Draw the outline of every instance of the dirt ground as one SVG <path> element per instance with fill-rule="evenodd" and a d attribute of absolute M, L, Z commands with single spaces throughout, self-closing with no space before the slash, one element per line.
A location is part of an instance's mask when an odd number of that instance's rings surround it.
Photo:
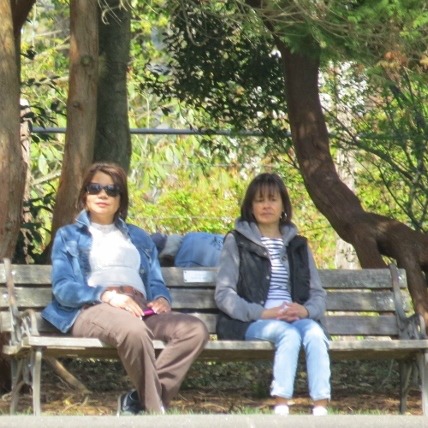
<path fill-rule="evenodd" d="M 271 373 L 270 363 L 195 363 L 188 375 L 178 396 L 173 402 L 169 411 L 180 413 L 247 413 L 256 412 L 267 413 L 271 412 L 273 402 L 269 395 L 269 386 Z M 111 415 L 116 413 L 118 396 L 132 386 L 118 361 L 81 361 L 64 362 L 67 367 L 91 392 L 85 394 L 77 392 L 51 371 L 50 367 L 45 367 L 42 382 L 42 407 L 44 414 L 59 415 Z M 353 362 L 332 362 L 332 398 L 329 411 L 334 414 L 398 414 L 399 400 L 399 386 L 398 365 L 394 362 Z M 300 368 L 296 379 L 295 402 L 291 409 L 292 414 L 309 414 L 311 410 L 310 401 L 307 396 L 306 375 L 304 368 Z M 421 408 L 420 392 L 416 388 L 409 393 L 407 414 L 422 415 Z M 25 393 L 20 400 L 19 412 L 31 413 L 31 394 Z M 0 414 L 7 414 L 9 410 L 9 394 L 4 394 L 0 401 Z"/>

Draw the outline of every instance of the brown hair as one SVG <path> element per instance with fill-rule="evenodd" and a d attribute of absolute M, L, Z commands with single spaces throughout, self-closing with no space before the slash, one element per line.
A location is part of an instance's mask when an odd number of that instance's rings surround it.
<path fill-rule="evenodd" d="M 128 194 L 127 177 L 126 173 L 123 168 L 116 164 L 112 163 L 98 162 L 100 163 L 95 163 L 89 167 L 84 178 L 78 197 L 78 207 L 79 211 L 86 208 L 87 186 L 91 183 L 94 176 L 97 172 L 101 172 L 111 177 L 114 184 L 119 188 L 120 194 L 120 203 L 118 211 L 115 213 L 114 220 L 120 217 L 125 220 L 128 212 L 129 198 Z"/>
<path fill-rule="evenodd" d="M 241 220 L 249 222 L 256 222 L 252 209 L 253 202 L 258 195 L 265 192 L 272 193 L 277 191 L 279 192 L 284 210 L 281 216 L 280 225 L 282 225 L 290 223 L 292 218 L 292 210 L 291 201 L 289 197 L 288 192 L 282 179 L 275 173 L 261 173 L 252 180 L 247 189 L 241 207 Z"/>

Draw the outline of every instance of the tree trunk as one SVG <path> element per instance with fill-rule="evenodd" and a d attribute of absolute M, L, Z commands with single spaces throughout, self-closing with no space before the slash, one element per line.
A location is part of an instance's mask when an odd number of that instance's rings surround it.
<path fill-rule="evenodd" d="M 96 108 L 98 72 L 98 0 L 72 0 L 70 4 L 70 66 L 69 91 L 67 105 L 67 127 L 63 163 L 58 191 L 53 215 L 52 236 L 59 227 L 65 224 L 73 222 L 76 214 L 76 206 L 77 198 L 85 171 L 92 162 L 93 158 L 96 121 Z"/>
<path fill-rule="evenodd" d="M 365 212 L 356 196 L 339 178 L 329 149 L 329 139 L 325 120 L 321 107 L 318 89 L 319 58 L 292 52 L 281 40 L 277 42 L 284 64 L 288 111 L 293 142 L 303 178 L 309 194 L 319 210 L 329 221 L 341 238 L 353 245 L 357 253 L 361 266 L 365 268 L 379 268 L 385 266 L 384 256 L 396 259 L 398 266 L 406 268 L 409 288 L 416 311 L 423 315 L 428 326 L 428 299 L 427 284 L 425 275 L 428 271 L 428 236 L 414 231 L 398 221 L 372 213 Z"/>
<path fill-rule="evenodd" d="M 13 28 L 15 39 L 18 39 L 21 31 L 21 29 L 25 22 L 27 18 L 30 11 L 35 3 L 36 0 L 17 0 L 8 2 L 11 3 L 12 11 L 13 24 Z"/>
<path fill-rule="evenodd" d="M 15 39 L 16 52 L 20 52 L 21 38 L 21 31 L 22 27 L 26 21 L 29 13 L 34 5 L 36 0 L 17 0 L 13 1 L 10 1 L 12 9 L 13 30 Z M 20 76 L 20 68 L 21 62 L 18 54 L 17 56 L 18 76 Z"/>
<path fill-rule="evenodd" d="M 24 99 L 20 99 L 20 142 L 22 153 L 24 163 L 26 167 L 25 176 L 25 180 L 23 196 L 23 208 L 21 220 L 21 224 L 26 224 L 32 221 L 32 216 L 30 208 L 26 203 L 30 198 L 31 159 L 30 157 L 31 129 L 32 123 L 30 117 L 31 110 L 28 101 Z M 17 246 L 13 260 L 14 263 L 24 263 L 28 264 L 34 261 L 33 260 L 28 251 L 32 244 L 32 235 L 25 227 L 21 227 L 21 241 Z"/>
<path fill-rule="evenodd" d="M 0 211 L 0 258 L 13 256 L 21 223 L 22 203 L 25 181 L 25 169 L 20 143 L 20 108 L 19 103 L 20 93 L 17 55 L 13 27 L 11 4 L 10 0 L 0 0 L 0 14 L 2 22 L 0 27 L 0 149 L 0 196 L 2 207 Z"/>
<path fill-rule="evenodd" d="M 128 171 L 132 150 L 128 119 L 127 77 L 130 43 L 130 30 L 131 12 L 129 8 L 120 7 L 121 0 L 108 0 L 107 3 L 111 11 L 105 13 L 100 22 L 100 71 L 98 91 L 97 118 L 97 126 L 94 159 L 96 161 L 111 161 L 119 164 Z"/>
<path fill-rule="evenodd" d="M 0 161 L 0 199 L 2 206 L 0 213 L 0 259 L 7 257 L 12 258 L 14 253 L 21 223 L 22 205 L 25 182 L 26 167 L 21 148 L 20 133 L 20 109 L 19 100 L 20 96 L 19 55 L 19 38 L 14 37 L 14 28 L 18 34 L 24 20 L 14 20 L 17 4 L 8 0 L 0 0 L 0 14 L 1 18 L 0 33 Z M 0 391 L 9 391 L 11 383 L 9 362 L 1 355 L 0 360 Z M 8 339 L 4 334 L 0 339 L 0 348 L 7 343 Z M 27 16 L 29 9 L 25 13 L 18 16 Z"/>

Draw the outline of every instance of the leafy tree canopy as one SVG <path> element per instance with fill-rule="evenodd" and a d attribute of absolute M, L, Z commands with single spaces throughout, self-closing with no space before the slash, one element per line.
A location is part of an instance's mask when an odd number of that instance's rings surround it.
<path fill-rule="evenodd" d="M 178 99 L 189 108 L 198 111 L 194 124 L 199 127 L 209 129 L 230 129 L 236 131 L 258 131 L 267 151 L 279 153 L 289 150 L 289 142 L 287 138 L 286 106 L 282 95 L 285 89 L 277 53 L 273 48 L 273 40 L 265 33 L 261 36 L 247 25 L 236 25 L 236 14 L 239 10 L 234 2 L 227 1 L 213 6 L 214 11 L 201 9 L 191 2 L 184 4 L 174 10 L 171 16 L 170 26 L 163 40 L 166 49 L 172 57 L 167 64 L 154 64 L 151 60 L 147 65 L 149 79 L 142 86 L 143 90 L 150 89 L 164 101 L 172 99 Z M 227 151 L 227 147 L 217 147 L 219 152 Z"/>
<path fill-rule="evenodd" d="M 418 0 L 332 0 L 270 0 L 264 1 L 248 0 L 241 3 L 252 6 L 261 17 L 272 23 L 274 33 L 293 49 L 308 54 L 313 47 L 311 40 L 317 43 L 325 59 L 342 59 L 376 62 L 388 51 L 401 52 L 410 62 L 419 63 L 427 59 L 426 49 L 428 37 L 428 11 L 425 3 Z"/>

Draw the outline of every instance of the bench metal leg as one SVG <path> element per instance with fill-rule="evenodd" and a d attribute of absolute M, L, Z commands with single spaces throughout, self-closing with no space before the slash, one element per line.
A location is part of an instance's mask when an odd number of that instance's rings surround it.
<path fill-rule="evenodd" d="M 412 385 L 421 389 L 421 403 L 424 416 L 428 414 L 428 354 L 424 353 L 418 355 L 415 361 L 407 361 L 399 363 L 400 373 L 400 413 L 403 414 L 407 411 L 407 402 L 408 394 Z"/>
<path fill-rule="evenodd" d="M 12 369 L 12 387 L 10 409 L 10 414 L 12 415 L 16 413 L 21 391 L 25 385 L 29 385 L 32 390 L 32 394 L 33 414 L 37 416 L 41 414 L 41 379 L 42 357 L 42 349 L 38 348 L 36 349 L 32 349 L 30 355 L 21 359 L 13 359 L 11 363 Z"/>
<path fill-rule="evenodd" d="M 428 412 L 428 353 L 424 352 L 423 354 L 418 355 L 417 360 L 419 372 L 420 380 L 421 396 L 423 415 L 427 416 Z"/>
<path fill-rule="evenodd" d="M 32 383 L 33 405 L 33 414 L 38 417 L 41 413 L 41 398 L 40 394 L 41 384 L 41 379 L 42 357 L 42 351 L 39 347 L 32 351 L 31 359 L 32 363 L 31 365 L 32 379 Z"/>
<path fill-rule="evenodd" d="M 411 381 L 413 369 L 413 362 L 407 362 L 399 361 L 400 387 L 400 405 L 399 410 L 401 414 L 405 413 L 407 409 L 407 399 L 410 388 Z"/>
<path fill-rule="evenodd" d="M 11 363 L 12 379 L 11 401 L 10 406 L 10 414 L 12 415 L 16 413 L 16 411 L 19 399 L 20 392 L 22 388 L 26 383 L 24 380 L 24 365 L 27 359 L 19 359 L 21 360 L 12 359 Z"/>

